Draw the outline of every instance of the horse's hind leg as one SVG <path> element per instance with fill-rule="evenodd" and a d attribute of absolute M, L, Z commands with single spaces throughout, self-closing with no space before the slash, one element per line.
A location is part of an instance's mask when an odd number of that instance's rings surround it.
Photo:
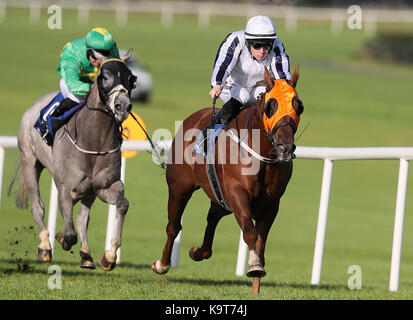
<path fill-rule="evenodd" d="M 104 253 L 100 260 L 100 265 L 104 271 L 110 271 L 114 269 L 116 265 L 116 261 L 117 257 L 116 253 L 117 249 L 121 246 L 121 242 L 124 219 L 128 210 L 129 204 L 128 200 L 124 196 L 124 187 L 122 182 L 118 180 L 111 185 L 108 189 L 102 189 L 97 192 L 98 197 L 102 200 L 110 204 L 116 205 L 117 216 L 115 230 L 115 234 L 111 242 L 112 246 L 110 250 Z"/>
<path fill-rule="evenodd" d="M 230 213 L 220 206 L 211 201 L 211 206 L 208 213 L 207 222 L 207 226 L 205 231 L 203 243 L 201 247 L 192 247 L 189 253 L 190 257 L 195 261 L 202 261 L 203 259 L 207 259 L 211 257 L 212 253 L 212 246 L 216 228 L 218 224 L 222 217 Z"/>
<path fill-rule="evenodd" d="M 31 199 L 31 209 L 32 215 L 39 228 L 39 237 L 41 241 L 40 245 L 38 246 L 37 255 L 42 261 L 51 261 L 52 257 L 52 251 L 51 244 L 49 240 L 49 232 L 44 222 L 44 205 L 41 199 L 38 184 L 41 172 L 44 168 L 43 166 L 35 157 L 22 152 L 21 160 L 22 168 L 23 182 Z"/>
<path fill-rule="evenodd" d="M 174 241 L 182 227 L 181 223 L 181 219 L 185 208 L 194 191 L 193 186 L 185 188 L 183 188 L 182 184 L 173 184 L 168 182 L 169 189 L 168 208 L 168 222 L 166 230 L 167 234 L 167 240 L 163 252 L 162 258 L 154 261 L 151 267 L 154 272 L 158 274 L 163 274 L 167 273 L 170 267 L 172 250 Z"/>
<path fill-rule="evenodd" d="M 80 267 L 82 268 L 95 269 L 95 266 L 88 243 L 87 235 L 87 231 L 90 217 L 89 212 L 90 214 L 90 209 L 96 197 L 93 196 L 88 198 L 82 199 L 79 212 L 76 219 L 77 227 L 81 241 L 82 245 L 80 251 L 81 260 Z"/>

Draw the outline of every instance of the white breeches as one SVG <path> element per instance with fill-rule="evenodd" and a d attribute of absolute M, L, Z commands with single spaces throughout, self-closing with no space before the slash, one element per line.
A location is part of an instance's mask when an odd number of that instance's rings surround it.
<path fill-rule="evenodd" d="M 263 86 L 247 87 L 243 87 L 235 83 L 228 82 L 225 86 L 220 96 L 220 98 L 224 103 L 228 101 L 231 97 L 239 101 L 244 105 L 249 105 L 256 101 L 261 92 L 262 94 L 267 89 Z"/>
<path fill-rule="evenodd" d="M 69 90 L 63 78 L 61 78 L 60 83 L 60 90 L 64 98 L 69 98 L 74 101 L 78 103 L 82 102 L 84 101 L 86 96 L 81 96 L 75 95 L 69 91 Z"/>

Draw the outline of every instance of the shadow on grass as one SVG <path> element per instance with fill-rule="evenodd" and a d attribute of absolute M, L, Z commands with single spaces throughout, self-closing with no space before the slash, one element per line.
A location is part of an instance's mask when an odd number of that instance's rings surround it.
<path fill-rule="evenodd" d="M 19 274 L 44 275 L 48 275 L 48 268 L 53 265 L 60 266 L 64 275 L 69 276 L 94 277 L 105 277 L 109 275 L 113 278 L 124 278 L 124 272 L 111 272 L 103 271 L 95 260 L 96 270 L 82 269 L 80 267 L 79 262 L 60 260 L 54 260 L 50 262 L 44 262 L 37 260 L 26 259 L 26 260 L 7 259 L 1 260 L 0 271 L 0 276 L 11 276 Z M 252 283 L 252 279 L 247 278 L 236 280 L 219 280 L 202 278 L 198 279 L 183 277 L 176 277 L 166 276 L 160 278 L 172 283 L 188 285 L 209 286 L 223 286 L 228 287 L 232 286 L 251 287 Z M 264 277 L 261 282 L 261 287 L 276 288 L 285 288 L 323 290 L 327 291 L 332 290 L 348 289 L 346 285 L 331 284 L 327 284 L 316 286 L 309 284 L 266 281 Z M 143 270 L 150 270 L 151 264 L 138 264 L 126 261 L 122 261 L 115 270 L 130 271 L 124 269 Z M 146 281 L 152 281 L 147 279 Z"/>
<path fill-rule="evenodd" d="M 223 280 L 203 279 L 181 278 L 169 278 L 168 281 L 176 283 L 197 285 L 204 286 L 244 286 L 251 287 L 252 283 L 252 279 L 250 280 Z M 294 283 L 281 283 L 262 280 L 261 283 L 261 287 L 283 288 L 309 289 L 328 290 L 349 289 L 346 285 L 328 285 L 328 284 L 316 286 L 310 284 Z"/>
<path fill-rule="evenodd" d="M 55 265 L 62 267 L 64 273 L 62 274 L 74 276 L 95 276 L 108 273 L 121 277 L 121 274 L 106 271 L 97 273 L 95 270 L 84 269 L 80 268 L 80 261 L 76 262 L 60 260 L 53 260 L 50 262 L 43 262 L 39 260 L 23 259 L 8 259 L 0 261 L 3 263 L 0 266 L 0 275 L 27 274 L 44 274 L 50 266 Z M 150 264 L 137 264 L 129 262 L 121 262 L 116 268 L 143 269 L 150 269 Z M 101 271 L 98 261 L 95 261 L 96 269 Z M 74 267 L 78 267 L 78 270 L 73 270 Z M 65 269 L 65 267 L 70 267 L 70 269 Z"/>

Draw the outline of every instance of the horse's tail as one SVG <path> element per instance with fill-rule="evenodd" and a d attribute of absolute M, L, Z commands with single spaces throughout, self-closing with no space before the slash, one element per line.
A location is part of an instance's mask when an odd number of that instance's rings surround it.
<path fill-rule="evenodd" d="M 18 208 L 21 209 L 27 209 L 28 207 L 28 200 L 29 198 L 27 188 L 22 174 L 21 173 L 21 159 L 20 156 L 16 162 L 16 168 L 11 182 L 9 186 L 7 196 L 10 196 L 12 192 L 12 188 L 16 181 L 19 176 L 20 178 L 20 184 L 17 191 L 15 203 Z"/>

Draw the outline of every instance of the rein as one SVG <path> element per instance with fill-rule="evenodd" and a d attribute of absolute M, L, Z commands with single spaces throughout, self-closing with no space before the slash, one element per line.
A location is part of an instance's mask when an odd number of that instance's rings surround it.
<path fill-rule="evenodd" d="M 88 154 L 100 156 L 111 154 L 116 152 L 120 150 L 121 146 L 120 142 L 117 147 L 113 149 L 106 151 L 97 151 L 87 150 L 80 147 L 77 142 L 77 132 L 76 119 L 75 120 L 75 136 L 76 138 L 74 139 L 67 128 L 67 123 L 64 128 L 66 134 L 69 139 L 69 140 L 76 148 L 78 150 L 83 153 Z M 97 111 L 101 112 L 110 117 L 116 122 L 115 117 L 114 119 L 114 114 L 107 105 L 106 102 L 104 105 L 106 109 L 107 110 L 103 110 L 99 108 L 93 108 L 88 106 L 87 100 L 86 98 L 85 104 L 84 104 L 86 108 L 87 109 L 91 111 Z M 78 113 L 77 115 L 76 113 L 76 118 L 77 118 Z"/>
<path fill-rule="evenodd" d="M 67 128 L 67 123 L 64 128 L 66 134 L 69 139 L 69 140 L 76 148 L 78 150 L 83 153 L 100 156 L 114 153 L 121 149 L 121 143 L 119 143 L 117 147 L 113 149 L 106 151 L 93 151 L 84 149 L 79 146 L 77 142 L 77 138 L 76 119 L 75 120 L 75 134 L 76 138 L 74 140 Z M 99 111 L 104 113 L 109 116 L 111 116 L 109 113 L 103 110 L 96 108 L 90 108 L 88 107 L 86 102 L 85 101 L 85 105 L 88 110 L 95 111 Z M 77 113 L 76 116 L 77 118 Z"/>
<path fill-rule="evenodd" d="M 101 155 L 105 155 L 110 154 L 117 152 L 121 148 L 121 144 L 119 143 L 117 147 L 108 151 L 103 152 L 97 151 L 92 151 L 84 149 L 78 146 L 77 142 L 72 138 L 68 130 L 67 131 L 67 127 L 64 127 L 65 131 L 68 137 L 70 142 L 76 147 L 76 149 L 83 153 L 101 156 Z"/>
<path fill-rule="evenodd" d="M 230 130 L 226 131 L 226 132 L 229 137 L 243 148 L 253 156 L 257 159 L 263 162 L 273 164 L 279 162 L 279 160 L 271 158 L 264 157 L 259 154 L 252 149 L 248 144 L 241 140 Z"/>
<path fill-rule="evenodd" d="M 238 144 L 249 153 L 257 159 L 265 163 L 274 164 L 280 162 L 278 159 L 268 158 L 262 156 L 252 149 L 248 144 L 243 141 L 245 137 L 241 140 L 230 130 L 227 130 L 226 133 L 232 140 Z M 280 128 L 289 124 L 292 128 L 294 133 L 295 133 L 297 129 L 294 123 L 287 121 L 280 124 L 273 128 L 272 132 L 274 133 Z M 266 129 L 261 128 L 272 145 L 273 146 L 272 153 L 273 155 L 277 143 L 271 134 L 265 130 Z M 259 107 L 255 106 L 253 110 L 251 110 L 246 123 L 246 127 L 248 127 L 249 121 L 254 109 L 256 110 L 260 119 L 262 118 L 262 114 Z M 293 157 L 294 159 L 294 154 Z"/>

